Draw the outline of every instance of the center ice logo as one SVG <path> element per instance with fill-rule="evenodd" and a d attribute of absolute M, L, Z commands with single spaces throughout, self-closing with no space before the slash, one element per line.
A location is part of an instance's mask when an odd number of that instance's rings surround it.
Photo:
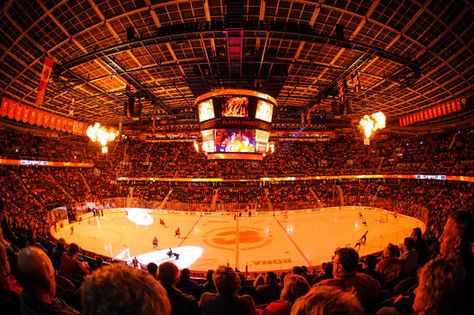
<path fill-rule="evenodd" d="M 236 248 L 237 238 L 238 237 L 239 244 L 239 248 L 243 250 L 257 248 L 262 247 L 268 244 L 272 239 L 271 235 L 265 235 L 262 230 L 256 228 L 248 227 L 241 227 L 238 232 L 234 229 L 228 228 L 224 228 L 216 229 L 209 231 L 204 235 L 203 239 L 206 244 L 213 247 L 224 249 L 234 250 Z"/>
<path fill-rule="evenodd" d="M 224 245 L 233 244 L 237 241 L 236 236 L 237 233 L 234 231 L 224 231 L 216 234 L 212 239 L 212 241 L 218 244 Z M 246 230 L 248 231 L 239 231 L 239 239 L 240 243 L 255 243 L 263 240 L 263 237 L 256 231 Z"/>

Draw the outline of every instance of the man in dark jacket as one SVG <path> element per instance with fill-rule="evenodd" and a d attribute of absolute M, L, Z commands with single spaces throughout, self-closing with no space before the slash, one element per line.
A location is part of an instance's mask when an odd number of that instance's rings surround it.
<path fill-rule="evenodd" d="M 53 266 L 55 270 L 59 270 L 62 256 L 66 251 L 66 242 L 64 238 L 59 238 L 57 242 L 55 247 L 52 248 L 49 256 L 50 256 Z"/>
<path fill-rule="evenodd" d="M 209 293 L 207 292 L 202 295 L 199 303 L 203 315 L 256 315 L 255 304 L 251 296 L 247 295 L 237 295 L 240 288 L 240 280 L 236 272 L 231 267 L 221 266 L 214 272 L 213 279 L 214 283 L 217 289 L 217 293 Z"/>
<path fill-rule="evenodd" d="M 268 272 L 265 277 L 265 284 L 259 285 L 256 289 L 256 298 L 257 304 L 266 304 L 270 303 L 279 299 L 282 288 L 278 283 L 277 275 L 273 272 Z"/>
<path fill-rule="evenodd" d="M 176 265 L 171 262 L 165 262 L 159 266 L 158 277 L 160 282 L 167 292 L 170 301 L 172 306 L 172 315 L 196 315 L 200 314 L 198 304 L 194 297 L 190 295 L 184 293 L 175 286 L 179 278 L 179 271 Z"/>
<path fill-rule="evenodd" d="M 199 287 L 198 283 L 190 278 L 190 270 L 186 268 L 185 268 L 181 270 L 179 280 L 176 285 L 177 288 L 183 292 L 192 296 L 197 297 L 199 296 Z"/>

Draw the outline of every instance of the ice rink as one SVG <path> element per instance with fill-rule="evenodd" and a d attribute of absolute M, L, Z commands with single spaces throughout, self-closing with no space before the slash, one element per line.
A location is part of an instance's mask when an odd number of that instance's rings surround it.
<path fill-rule="evenodd" d="M 314 266 L 329 261 L 337 247 L 354 246 L 367 231 L 366 242 L 360 246 L 360 254 L 365 255 L 382 250 L 390 242 L 399 245 L 415 226 L 425 230 L 425 226 L 420 220 L 379 209 L 362 207 L 343 207 L 289 212 L 285 213 L 243 213 L 241 217 L 222 213 L 183 213 L 131 208 L 108 209 L 103 217 L 94 217 L 89 214 L 85 215 L 80 222 L 65 225 L 52 234 L 58 238 L 63 237 L 68 243 L 75 242 L 87 250 L 115 258 L 129 260 L 136 256 L 140 263 L 146 264 L 152 261 L 158 264 L 170 260 L 175 262 L 181 268 L 187 267 L 194 271 L 204 271 L 228 264 L 243 271 L 247 268 L 249 272 L 290 269 L 296 265 Z M 158 247 L 154 249 L 152 241 L 156 235 L 158 242 Z M 180 237 L 175 235 L 178 226 L 181 233 Z M 170 250 L 179 255 L 166 255 Z M 165 225 L 160 225 L 160 219 L 164 221 Z"/>

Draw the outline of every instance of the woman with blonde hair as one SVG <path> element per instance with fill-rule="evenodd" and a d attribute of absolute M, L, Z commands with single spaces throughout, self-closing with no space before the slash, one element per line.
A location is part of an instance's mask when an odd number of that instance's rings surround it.
<path fill-rule="evenodd" d="M 456 258 L 452 258 L 438 257 L 428 262 L 420 271 L 418 277 L 420 282 L 414 292 L 415 296 L 413 307 L 416 314 L 427 314 L 431 315 L 446 314 L 472 314 L 472 309 L 468 312 L 469 305 L 468 301 L 464 300 L 469 294 L 463 296 L 465 277 L 465 271 L 461 262 Z M 472 300 L 472 295 L 470 295 L 469 300 Z"/>
<path fill-rule="evenodd" d="M 263 274 L 259 274 L 255 279 L 253 283 L 253 287 L 256 289 L 259 285 L 263 285 L 265 281 L 265 278 Z"/>
<path fill-rule="evenodd" d="M 280 299 L 269 304 L 263 311 L 263 315 L 289 315 L 293 304 L 298 298 L 306 294 L 309 290 L 309 285 L 306 279 L 302 276 L 294 274 L 288 274 L 284 279 L 284 286 L 281 292 Z"/>
<path fill-rule="evenodd" d="M 297 300 L 294 304 L 291 311 L 291 315 L 326 315 L 335 314 L 358 315 L 364 315 L 364 310 L 356 294 L 353 290 L 347 291 L 335 286 L 324 285 L 320 286 L 314 287 L 305 295 Z"/>

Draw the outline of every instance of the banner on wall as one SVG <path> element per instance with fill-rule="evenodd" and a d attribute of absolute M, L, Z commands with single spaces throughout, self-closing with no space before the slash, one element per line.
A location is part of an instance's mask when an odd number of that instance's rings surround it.
<path fill-rule="evenodd" d="M 346 91 L 346 81 L 343 79 L 338 82 L 338 103 L 340 106 L 344 106 L 345 105 L 347 100 Z"/>
<path fill-rule="evenodd" d="M 16 110 L 16 103 L 11 101 L 10 102 L 8 109 L 7 117 L 10 119 L 14 119 Z"/>
<path fill-rule="evenodd" d="M 31 108 L 27 106 L 25 106 L 23 110 L 22 121 L 22 122 L 27 123 L 28 123 L 31 110 Z"/>
<path fill-rule="evenodd" d="M 9 103 L 10 103 L 8 99 L 4 99 L 0 107 L 0 116 L 2 117 L 6 117 L 8 115 L 8 111 Z"/>
<path fill-rule="evenodd" d="M 56 126 L 56 120 L 57 118 L 53 115 L 51 115 L 49 123 L 49 128 L 54 130 Z"/>
<path fill-rule="evenodd" d="M 57 117 L 56 122 L 55 129 L 58 131 L 60 131 L 62 127 L 63 119 L 61 117 Z"/>
<path fill-rule="evenodd" d="M 361 92 L 361 86 L 360 77 L 357 70 L 352 74 L 352 78 L 353 92 L 356 96 L 357 95 Z"/>
<path fill-rule="evenodd" d="M 62 129 L 60 129 L 64 132 L 68 132 L 69 119 L 64 119 L 63 122 Z"/>
<path fill-rule="evenodd" d="M 44 113 L 43 116 L 43 127 L 48 128 L 50 128 L 50 124 L 51 114 L 47 113 Z"/>
<path fill-rule="evenodd" d="M 53 130 L 62 131 L 78 135 L 84 135 L 88 125 L 87 123 L 72 120 L 62 116 L 53 114 L 12 100 L 2 96 L 0 107 L 0 117 L 2 117 L 21 122 L 46 128 L 49 128 Z"/>
<path fill-rule="evenodd" d="M 42 111 L 38 111 L 37 115 L 36 124 L 38 126 L 42 126 L 43 124 L 44 113 Z"/>
<path fill-rule="evenodd" d="M 52 60 L 47 57 L 45 57 L 43 68 L 40 81 L 37 95 L 35 103 L 36 106 L 39 107 L 42 105 L 50 75 L 54 64 L 53 60 Z"/>
<path fill-rule="evenodd" d="M 73 131 L 74 121 L 72 120 L 68 120 L 68 127 L 67 132 L 69 133 L 73 133 Z"/>
<path fill-rule="evenodd" d="M 30 112 L 29 120 L 29 124 L 34 125 L 36 124 L 37 112 L 37 110 L 33 108 L 32 108 Z"/>
<path fill-rule="evenodd" d="M 16 106 L 14 119 L 18 121 L 20 121 L 22 117 L 23 109 L 23 105 L 21 104 L 17 104 Z"/>
<path fill-rule="evenodd" d="M 470 176 L 431 175 L 411 174 L 372 174 L 368 175 L 332 175 L 295 177 L 264 177 L 252 179 L 235 179 L 213 178 L 188 178 L 166 177 L 118 177 L 116 181 L 148 181 L 159 182 L 157 181 L 166 182 L 272 182 L 305 181 L 327 180 L 344 179 L 406 179 L 454 181 L 474 182 L 474 177 Z"/>
<path fill-rule="evenodd" d="M 399 119 L 399 125 L 402 127 L 421 121 L 429 120 L 435 118 L 448 115 L 461 110 L 467 105 L 467 101 L 465 97 L 460 97 L 448 101 L 414 113 L 404 116 Z"/>
<path fill-rule="evenodd" d="M 0 165 L 24 166 L 39 166 L 62 167 L 88 167 L 86 168 L 94 167 L 94 163 L 85 162 L 81 162 L 59 161 L 50 161 L 36 160 L 32 160 L 20 159 L 22 160 L 14 159 L 8 159 L 0 158 Z"/>

